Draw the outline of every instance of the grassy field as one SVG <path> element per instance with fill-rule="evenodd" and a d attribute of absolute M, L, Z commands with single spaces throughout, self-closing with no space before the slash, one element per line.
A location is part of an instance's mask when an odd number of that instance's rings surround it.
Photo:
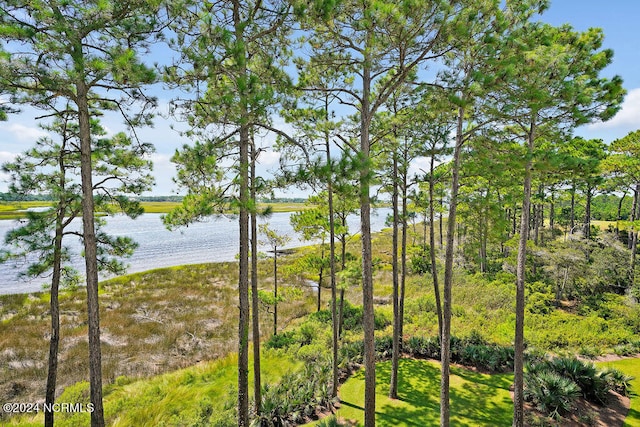
<path fill-rule="evenodd" d="M 632 358 L 630 359 L 624 359 L 616 361 L 598 363 L 599 366 L 604 367 L 612 367 L 620 370 L 626 374 L 635 377 L 635 379 L 631 381 L 632 387 L 632 392 L 630 408 L 623 427 L 640 427 L 640 359 L 636 358 Z"/>
<path fill-rule="evenodd" d="M 378 363 L 376 370 L 377 381 L 376 396 L 376 425 L 381 427 L 408 426 L 424 426 L 439 425 L 440 366 L 437 362 L 411 359 L 401 359 L 399 367 L 399 398 L 395 400 L 388 397 L 391 362 Z M 453 366 L 451 380 L 451 424 L 457 426 L 506 426 L 511 424 L 512 406 L 509 390 L 513 378 L 513 374 L 486 375 Z M 364 373 L 361 369 L 340 388 L 341 407 L 337 413 L 337 417 L 362 425 L 364 421 Z"/>
<path fill-rule="evenodd" d="M 158 376 L 148 380 L 135 380 L 125 377 L 119 377 L 116 381 L 105 388 L 104 398 L 105 422 L 112 427 L 145 426 L 161 426 L 206 425 L 219 420 L 224 415 L 226 410 L 235 408 L 235 384 L 237 384 L 237 355 L 230 355 L 219 360 L 201 363 L 194 366 Z M 262 359 L 263 384 L 278 382 L 284 373 L 301 369 L 302 362 L 292 360 L 284 354 L 272 351 L 263 352 Z M 88 403 L 89 386 L 87 382 L 81 382 L 67 388 L 63 394 L 58 398 L 58 402 Z M 90 425 L 89 413 L 60 413 L 56 415 L 56 425 L 65 427 Z M 44 418 L 42 414 L 30 417 L 18 417 L 11 419 L 7 425 L 18 426 L 41 426 Z M 250 383 L 254 380 L 250 373 Z"/>

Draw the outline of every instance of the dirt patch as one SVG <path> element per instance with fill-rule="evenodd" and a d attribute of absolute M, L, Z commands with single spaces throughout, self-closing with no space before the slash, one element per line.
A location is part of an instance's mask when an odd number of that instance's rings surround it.
<path fill-rule="evenodd" d="M 565 417 L 557 421 L 548 418 L 529 403 L 524 402 L 525 421 L 524 425 L 528 427 L 541 424 L 532 422 L 532 418 L 537 419 L 544 418 L 550 426 L 565 427 L 622 427 L 630 407 L 630 399 L 610 390 L 606 405 L 597 405 L 580 398 L 575 404 L 572 413 Z M 511 397 L 513 401 L 513 391 L 511 391 Z"/>

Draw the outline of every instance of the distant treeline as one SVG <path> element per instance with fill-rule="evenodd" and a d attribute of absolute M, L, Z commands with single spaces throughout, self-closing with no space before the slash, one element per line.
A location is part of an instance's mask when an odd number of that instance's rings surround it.
<path fill-rule="evenodd" d="M 22 202 L 27 201 L 52 201 L 52 197 L 49 195 L 27 195 L 12 193 L 6 193 L 0 192 L 0 201 L 13 201 L 11 202 L 20 201 Z"/>
<path fill-rule="evenodd" d="M 259 200 L 259 201 L 263 203 L 303 203 L 307 200 L 304 198 L 263 198 Z"/>
<path fill-rule="evenodd" d="M 0 192 L 0 201 L 14 202 L 25 201 L 53 201 L 52 196 L 44 194 L 34 195 L 29 194 L 29 195 L 5 192 Z M 141 196 L 137 197 L 138 200 L 144 202 L 182 202 L 183 196 L 177 195 L 161 196 Z M 265 198 L 259 201 L 266 203 L 302 203 L 306 200 L 303 198 Z"/>

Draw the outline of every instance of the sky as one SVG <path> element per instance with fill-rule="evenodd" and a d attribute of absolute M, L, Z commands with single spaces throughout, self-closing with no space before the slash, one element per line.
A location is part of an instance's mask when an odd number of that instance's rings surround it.
<path fill-rule="evenodd" d="M 608 143 L 640 127 L 640 30 L 637 19 L 640 15 L 640 0 L 552 0 L 550 7 L 539 19 L 554 25 L 571 24 L 575 29 L 583 31 L 591 27 L 599 27 L 603 29 L 605 36 L 603 47 L 614 50 L 613 62 L 603 72 L 603 76 L 610 77 L 617 75 L 622 77 L 627 94 L 621 110 L 614 118 L 607 122 L 585 125 L 576 130 L 577 135 L 587 138 L 598 138 Z M 140 129 L 138 133 L 143 141 L 154 143 L 157 152 L 152 155 L 156 183 L 153 190 L 145 195 L 167 195 L 176 194 L 177 189 L 171 178 L 175 175 L 175 166 L 169 161 L 176 149 L 190 142 L 171 127 L 180 128 L 180 125 L 158 115 L 153 128 Z M 38 126 L 35 118 L 40 113 L 24 108 L 23 113 L 10 116 L 8 122 L 0 122 L 0 164 L 14 159 L 16 155 L 31 147 L 36 140 L 45 134 Z M 279 154 L 267 149 L 259 158 L 258 174 L 264 174 L 278 166 Z M 114 114 L 107 114 L 103 119 L 103 124 L 109 132 L 114 133 L 124 129 L 121 118 Z M 161 113 L 166 111 L 170 96 L 167 91 L 157 90 Z M 7 176 L 0 173 L 0 193 L 8 190 Z M 299 196 L 304 194 L 298 191 L 287 193 L 275 193 L 280 196 Z M 271 140 L 266 138 L 263 142 L 267 148 Z M 413 167 L 417 171 L 420 167 L 420 163 Z M 282 128 L 284 124 L 275 122 Z"/>

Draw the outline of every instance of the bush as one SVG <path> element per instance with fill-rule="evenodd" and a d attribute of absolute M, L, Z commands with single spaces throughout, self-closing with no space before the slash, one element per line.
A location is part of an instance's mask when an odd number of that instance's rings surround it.
<path fill-rule="evenodd" d="M 270 349 L 276 349 L 287 348 L 297 343 L 296 334 L 292 331 L 287 332 L 283 332 L 277 335 L 273 335 L 267 340 L 265 344 L 265 348 Z"/>
<path fill-rule="evenodd" d="M 548 415 L 555 417 L 562 415 L 570 409 L 572 401 L 581 396 L 591 402 L 599 404 L 605 403 L 611 390 L 615 390 L 621 394 L 628 395 L 632 378 L 615 369 L 599 370 L 591 363 L 582 361 L 575 358 L 560 357 L 549 360 L 539 360 L 527 364 L 527 369 L 525 373 L 525 399 L 532 402 Z"/>
<path fill-rule="evenodd" d="M 315 320 L 316 320 L 323 323 L 330 323 L 332 319 L 331 311 L 327 310 L 321 310 L 312 313 L 308 315 L 308 319 Z M 346 302 L 345 300 L 345 307 L 348 303 L 347 300 Z"/>
<path fill-rule="evenodd" d="M 331 373 L 330 364 L 324 363 L 308 364 L 303 372 L 285 375 L 279 384 L 274 385 L 264 384 L 262 395 L 262 413 L 251 422 L 253 426 L 270 426 L 297 425 L 311 419 L 317 418 L 316 413 L 320 411 L 333 410 L 335 402 L 331 399 L 328 386 L 330 382 Z"/>
<path fill-rule="evenodd" d="M 481 344 L 471 344 L 464 347 L 461 353 L 458 355 L 460 363 L 467 366 L 472 366 L 484 371 L 493 372 L 506 372 L 513 369 L 514 361 L 514 349 L 511 347 L 505 347 L 497 345 Z"/>
<path fill-rule="evenodd" d="M 364 347 L 364 342 L 360 340 L 355 342 L 344 343 L 340 346 L 339 353 L 342 364 L 349 363 L 362 363 L 363 359 Z"/>
<path fill-rule="evenodd" d="M 341 427 L 343 424 L 340 423 L 337 419 L 335 415 L 331 415 L 331 416 L 325 418 L 318 422 L 317 427 Z"/>
<path fill-rule="evenodd" d="M 567 358 L 562 357 L 555 358 L 548 362 L 549 369 L 560 375 L 573 381 L 579 388 L 584 398 L 591 402 L 602 404 L 606 401 L 609 392 L 611 388 L 606 376 L 591 363 L 582 361 L 575 358 Z"/>
<path fill-rule="evenodd" d="M 526 307 L 527 311 L 531 313 L 544 315 L 549 313 L 554 310 L 555 298 L 550 294 L 538 292 L 534 292 L 529 295 L 527 299 Z"/>
<path fill-rule="evenodd" d="M 383 336 L 375 339 L 375 347 L 376 359 L 383 360 L 388 359 L 392 356 L 393 346 L 393 340 L 392 336 Z"/>
<path fill-rule="evenodd" d="M 543 369 L 539 372 L 526 371 L 524 379 L 524 399 L 533 404 L 540 410 L 549 416 L 556 419 L 569 412 L 572 408 L 573 404 L 580 395 L 580 390 L 576 384 L 571 380 L 551 371 Z"/>
<path fill-rule="evenodd" d="M 430 249 L 429 245 L 422 245 L 418 246 L 413 246 L 409 248 L 410 260 L 410 271 L 414 274 L 421 275 L 421 276 L 431 272 L 431 268 Z"/>
<path fill-rule="evenodd" d="M 635 379 L 633 376 L 626 375 L 621 371 L 617 369 L 613 368 L 609 368 L 602 371 L 608 383 L 610 388 L 614 390 L 621 395 L 626 396 L 630 396 L 631 386 L 631 381 Z"/>
<path fill-rule="evenodd" d="M 362 328 L 363 314 L 363 310 L 362 306 L 353 306 L 345 299 L 343 311 L 343 330 L 354 330 Z M 377 331 L 385 328 L 391 324 L 391 320 L 383 313 L 379 311 L 374 311 L 374 326 Z"/>
<path fill-rule="evenodd" d="M 438 337 L 419 337 L 413 336 L 406 340 L 404 344 L 406 352 L 412 356 L 418 358 L 425 358 L 440 359 L 440 342 Z"/>

